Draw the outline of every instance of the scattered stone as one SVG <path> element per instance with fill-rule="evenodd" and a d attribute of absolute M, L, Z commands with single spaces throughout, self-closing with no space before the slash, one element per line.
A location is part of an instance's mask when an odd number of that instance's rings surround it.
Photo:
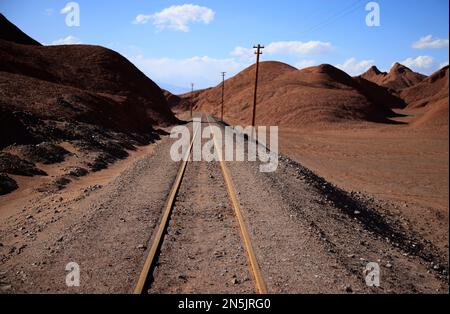
<path fill-rule="evenodd" d="M 141 244 L 137 246 L 137 249 L 144 250 L 148 249 L 147 248 L 147 246 L 142 244 Z"/>
<path fill-rule="evenodd" d="M 187 276 L 185 275 L 179 275 L 178 278 L 179 279 L 183 281 L 183 282 L 187 282 L 188 280 L 187 281 Z"/>
<path fill-rule="evenodd" d="M 89 173 L 88 170 L 85 169 L 80 167 L 74 167 L 70 169 L 69 169 L 67 173 L 68 175 L 76 177 L 82 177 L 88 174 Z"/>
<path fill-rule="evenodd" d="M 93 186 L 88 186 L 84 191 L 84 193 L 93 192 L 97 190 L 102 188 L 104 186 L 100 185 L 91 185 Z"/>
<path fill-rule="evenodd" d="M 393 265 L 390 263 L 388 263 L 384 266 L 389 269 L 392 268 Z"/>
<path fill-rule="evenodd" d="M 349 293 L 353 293 L 353 290 L 351 286 L 346 286 L 345 289 L 346 292 Z"/>
<path fill-rule="evenodd" d="M 215 258 L 222 258 L 223 257 L 223 253 L 219 251 L 216 251 L 212 254 L 214 254 Z"/>
<path fill-rule="evenodd" d="M 233 278 L 231 281 L 231 283 L 235 285 L 238 284 L 239 284 L 239 282 L 237 278 Z"/>
<path fill-rule="evenodd" d="M 57 240 L 57 242 L 62 242 L 64 238 L 62 237 L 64 236 L 60 236 Z"/>

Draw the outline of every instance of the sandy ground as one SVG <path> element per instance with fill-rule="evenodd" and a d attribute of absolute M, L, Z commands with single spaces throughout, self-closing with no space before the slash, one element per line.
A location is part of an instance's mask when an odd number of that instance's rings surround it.
<path fill-rule="evenodd" d="M 280 128 L 280 150 L 340 187 L 348 191 L 359 191 L 394 204 L 402 215 L 414 222 L 417 231 L 437 245 L 444 252 L 448 252 L 448 243 L 449 165 L 448 161 L 449 155 L 448 129 L 428 130 L 417 130 L 404 125 L 387 125 L 368 124 L 355 127 L 342 127 L 333 129 L 315 130 Z"/>
<path fill-rule="evenodd" d="M 365 195 L 349 194 L 324 180 L 289 158 L 281 157 L 277 172 L 266 174 L 258 172 L 258 162 L 227 162 L 263 276 L 271 293 L 385 293 L 448 292 L 448 260 L 433 243 L 427 241 L 415 232 L 413 222 L 400 215 L 399 209 Z M 85 177 L 54 194 L 46 196 L 19 191 L 1 199 L 0 242 L 0 287 L 2 293 L 49 293 L 131 293 L 138 278 L 179 166 L 168 155 L 173 140 L 166 136 L 155 144 L 142 149 L 108 169 Z M 230 206 L 223 180 L 217 163 L 190 162 L 179 192 L 150 287 L 149 293 L 239 292 L 254 293 L 254 283 L 238 231 L 238 225 Z M 367 288 L 363 271 L 368 262 L 377 262 L 381 268 L 381 288 Z M 78 262 L 81 272 L 81 286 L 69 288 L 65 284 L 67 262 Z"/>

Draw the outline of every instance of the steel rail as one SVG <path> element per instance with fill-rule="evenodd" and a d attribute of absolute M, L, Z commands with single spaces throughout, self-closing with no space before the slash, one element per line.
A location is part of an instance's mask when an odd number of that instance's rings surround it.
<path fill-rule="evenodd" d="M 196 129 L 188 150 L 185 157 L 182 162 L 175 181 L 172 187 L 164 213 L 160 224 L 156 233 L 142 270 L 137 283 L 134 290 L 134 294 L 142 294 L 147 283 L 150 272 L 155 263 L 156 259 L 157 253 L 162 243 L 163 238 L 169 219 L 171 215 L 175 199 L 182 181 L 193 145 L 198 132 Z"/>
<path fill-rule="evenodd" d="M 227 188 L 229 197 L 235 212 L 236 217 L 238 221 L 242 238 L 247 254 L 248 260 L 249 260 L 255 283 L 257 289 L 260 294 L 266 294 L 268 293 L 266 284 L 264 280 L 252 245 L 250 236 L 241 211 L 236 195 L 232 180 L 223 158 L 219 158 L 220 163 L 222 172 Z M 218 148 L 215 136 L 213 134 L 214 141 L 214 145 L 216 152 L 220 152 L 222 155 L 222 150 Z M 209 116 L 207 119 L 210 127 L 211 127 L 211 122 Z"/>

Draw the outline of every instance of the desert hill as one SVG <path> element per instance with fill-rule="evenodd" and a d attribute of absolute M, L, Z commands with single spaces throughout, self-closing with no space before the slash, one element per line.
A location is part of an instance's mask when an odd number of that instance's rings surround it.
<path fill-rule="evenodd" d="M 300 70 L 283 63 L 270 61 L 260 63 L 260 74 L 258 94 L 257 124 L 291 126 L 325 125 L 331 122 L 360 121 L 389 122 L 388 117 L 394 115 L 389 106 L 400 106 L 403 102 L 398 98 L 389 94 L 386 89 L 362 79 L 358 80 L 351 77 L 344 72 L 330 65 L 321 65 Z M 226 120 L 235 123 L 248 125 L 251 121 L 255 68 L 254 64 L 225 82 L 225 94 L 226 104 L 225 110 Z M 221 89 L 221 84 L 202 93 L 194 99 L 196 110 L 210 112 L 216 115 L 220 113 Z"/>
<path fill-rule="evenodd" d="M 403 89 L 413 86 L 419 83 L 427 77 L 419 73 L 413 71 L 407 67 L 396 62 L 391 69 L 389 73 L 385 72 L 381 72 L 376 66 L 373 66 L 367 71 L 360 76 L 365 79 L 392 90 L 392 91 L 399 92 Z"/>
<path fill-rule="evenodd" d="M 0 65 L 2 92 L 1 98 L 4 103 L 8 103 L 16 110 L 26 110 L 40 117 L 47 118 L 55 115 L 55 111 L 61 110 L 61 114 L 65 117 L 118 129 L 144 131 L 151 125 L 175 122 L 174 118 L 159 87 L 126 59 L 115 52 L 98 46 L 77 45 L 63 46 L 34 46 L 22 45 L 0 40 L 0 57 L 3 61 Z M 101 120 L 96 121 L 90 118 L 99 108 L 103 110 Z M 39 90 L 31 88 L 35 84 L 39 86 Z M 17 90 L 24 91 L 17 95 Z M 91 103 L 95 108 L 89 108 Z M 62 107 L 61 103 L 67 104 Z"/>
<path fill-rule="evenodd" d="M 41 44 L 32 38 L 27 35 L 23 32 L 17 27 L 6 19 L 6 17 L 0 12 L 0 39 L 25 45 L 33 45 L 40 46 Z"/>
<path fill-rule="evenodd" d="M 114 51 L 99 46 L 77 45 L 49 46 L 31 45 L 32 39 L 26 40 L 27 44 L 22 44 L 25 35 L 2 15 L 0 20 L 1 38 L 7 38 L 13 41 L 0 39 L 0 57 L 2 61 L 0 65 L 0 103 L 3 110 L 28 112 L 38 118 L 84 122 L 120 131 L 141 132 L 151 131 L 153 125 L 167 125 L 177 121 L 172 113 L 160 88 L 126 59 Z"/>
<path fill-rule="evenodd" d="M 171 110 L 176 113 L 180 112 L 189 111 L 191 106 L 191 103 L 196 104 L 200 97 L 207 91 L 212 88 L 208 88 L 206 89 L 194 90 L 194 92 L 190 92 L 182 94 L 176 95 L 166 90 L 163 91 L 166 99 L 168 103 Z"/>
<path fill-rule="evenodd" d="M 407 109 L 416 109 L 424 112 L 423 115 L 416 120 L 412 125 L 426 127 L 448 127 L 449 105 L 449 66 L 446 66 L 418 84 L 402 91 L 401 96 L 408 104 Z"/>
<path fill-rule="evenodd" d="M 401 96 L 406 102 L 408 104 L 408 108 L 417 108 L 430 106 L 439 101 L 446 98 L 448 99 L 449 83 L 449 66 L 447 66 L 433 74 L 418 84 L 402 91 Z"/>
<path fill-rule="evenodd" d="M 175 95 L 168 91 L 164 90 L 164 95 L 172 111 L 177 112 L 187 111 L 190 110 L 191 105 L 191 101 L 195 103 L 198 98 L 205 90 L 196 90 L 196 91 L 183 94 L 179 95 Z"/>
<path fill-rule="evenodd" d="M 6 193 L 16 186 L 8 175 L 18 175 L 16 169 L 26 165 L 33 168 L 35 161 L 50 163 L 60 162 L 71 153 L 58 146 L 65 142 L 75 150 L 73 155 L 83 156 L 82 166 L 94 171 L 102 169 L 115 160 L 128 156 L 127 150 L 134 149 L 136 145 L 148 143 L 158 137 L 158 132 L 154 129 L 159 126 L 167 126 L 178 122 L 169 107 L 161 89 L 125 58 L 113 51 L 99 46 L 80 45 L 42 46 L 23 33 L 2 15 L 0 21 L 0 124 L 0 148 L 3 152 L 0 156 L 0 194 Z M 61 183 L 71 179 L 64 177 Z M 38 171 L 34 173 L 46 174 Z"/>

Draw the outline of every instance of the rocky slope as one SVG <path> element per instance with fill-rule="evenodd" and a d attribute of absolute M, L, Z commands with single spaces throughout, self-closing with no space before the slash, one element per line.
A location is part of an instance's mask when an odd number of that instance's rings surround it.
<path fill-rule="evenodd" d="M 37 145 L 70 143 L 76 149 L 72 153 L 77 156 L 86 151 L 83 166 L 92 170 L 102 169 L 115 160 L 127 156 L 127 150 L 133 149 L 135 145 L 148 143 L 158 137 L 157 128 L 178 122 L 169 107 L 161 89 L 125 58 L 114 51 L 98 46 L 80 45 L 42 46 L 22 32 L 2 15 L 0 19 L 0 106 L 0 149 L 27 162 L 50 159 L 52 152 L 42 148 L 36 149 Z M 11 173 L 1 166 L 9 161 L 3 154 L 0 158 L 0 170 L 4 187 L 0 191 L 9 191 L 13 187 Z M 35 156 L 22 152 L 35 152 Z M 64 158 L 52 162 L 62 162 Z"/>

